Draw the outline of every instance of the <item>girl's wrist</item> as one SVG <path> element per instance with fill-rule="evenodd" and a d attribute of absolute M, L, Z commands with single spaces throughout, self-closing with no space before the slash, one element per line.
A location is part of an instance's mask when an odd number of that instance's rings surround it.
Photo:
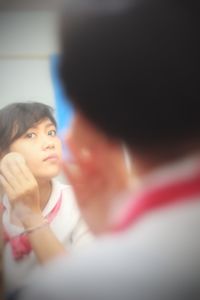
<path fill-rule="evenodd" d="M 42 219 L 42 221 L 41 219 L 39 223 L 37 219 L 37 223 L 34 223 L 36 224 L 30 226 L 30 223 L 28 227 L 26 227 L 23 233 L 24 234 L 30 234 L 34 233 L 39 230 L 44 228 L 49 225 L 49 223 L 47 219 L 45 218 Z"/>
<path fill-rule="evenodd" d="M 45 218 L 42 216 L 42 212 L 39 210 L 35 211 L 27 206 L 21 203 L 17 203 L 13 208 L 13 215 L 21 222 L 25 229 L 29 227 L 34 226 L 42 221 Z"/>
<path fill-rule="evenodd" d="M 25 230 L 29 230 L 27 229 L 32 228 L 39 226 L 41 224 L 43 224 L 46 219 L 41 215 L 43 214 L 35 214 L 33 213 L 25 216 L 24 217 L 21 221 L 23 225 Z"/>

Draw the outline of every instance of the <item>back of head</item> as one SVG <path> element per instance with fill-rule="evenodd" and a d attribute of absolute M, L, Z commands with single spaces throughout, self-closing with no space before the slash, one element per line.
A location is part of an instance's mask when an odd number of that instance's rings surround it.
<path fill-rule="evenodd" d="M 156 150 L 161 147 L 168 148 L 177 146 L 183 142 L 198 138 L 200 131 L 199 104 L 200 95 L 199 72 L 200 39 L 199 30 L 200 26 L 199 9 L 199 2 L 190 0 L 115 0 L 97 1 L 93 0 L 79 1 L 74 1 L 72 6 L 67 8 L 62 21 L 62 42 L 61 75 L 64 85 L 74 104 L 86 117 L 107 134 L 118 139 L 122 139 L 130 146 L 147 152 L 151 148 Z"/>
<path fill-rule="evenodd" d="M 24 134 L 25 134 L 27 130 L 46 118 L 50 119 L 56 126 L 56 122 L 53 115 L 53 109 L 49 106 L 45 104 L 36 102 L 15 102 L 17 103 L 12 103 L 0 109 L 0 155 L 6 151 L 8 151 L 9 147 L 13 142 Z"/>

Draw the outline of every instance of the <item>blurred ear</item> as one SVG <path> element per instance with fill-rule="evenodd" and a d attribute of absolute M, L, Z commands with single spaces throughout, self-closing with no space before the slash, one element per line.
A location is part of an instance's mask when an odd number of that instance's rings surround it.
<path fill-rule="evenodd" d="M 65 141 L 67 146 L 73 154 L 73 156 L 81 158 L 81 157 L 86 160 L 94 158 L 97 162 L 105 157 L 105 153 L 107 157 L 111 151 L 113 155 L 116 151 L 119 152 L 123 152 L 119 145 L 120 144 L 113 141 L 105 135 L 98 129 L 80 113 L 76 113 L 73 120 L 69 131 L 67 132 Z M 123 153 L 120 153 L 121 158 Z"/>
<path fill-rule="evenodd" d="M 66 143 L 72 155 L 72 159 L 77 162 L 77 161 L 89 172 L 95 173 L 97 170 L 102 172 L 106 172 L 109 177 L 109 173 L 111 173 L 110 176 L 117 177 L 117 180 L 121 180 L 122 187 L 126 185 L 130 174 L 125 162 L 125 158 L 122 144 L 113 140 L 106 136 L 84 117 L 80 113 L 76 113 L 71 126 L 70 130 L 66 136 Z"/>
<path fill-rule="evenodd" d="M 86 148 L 91 149 L 96 148 L 96 145 L 99 145 L 105 142 L 107 139 L 103 133 L 102 133 L 90 122 L 81 114 L 80 113 L 76 113 L 72 122 L 72 124 L 70 130 L 67 135 L 67 139 L 68 141 L 73 140 L 73 144 L 74 143 L 81 148 L 83 147 Z"/>
<path fill-rule="evenodd" d="M 128 171 L 126 167 L 122 145 L 107 137 L 97 129 L 81 115 L 77 114 L 74 119 L 69 133 L 66 136 L 65 142 L 71 154 L 71 159 L 67 160 L 63 162 L 63 171 L 73 189 L 80 209 L 86 221 L 93 232 L 99 232 L 105 230 L 110 218 L 110 213 L 115 202 L 119 200 L 119 195 L 128 189 Z"/>

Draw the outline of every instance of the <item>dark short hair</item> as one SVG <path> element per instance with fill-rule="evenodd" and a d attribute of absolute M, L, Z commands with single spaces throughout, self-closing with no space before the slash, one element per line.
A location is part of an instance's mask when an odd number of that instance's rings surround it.
<path fill-rule="evenodd" d="M 86 117 L 107 134 L 118 139 L 124 140 L 130 146 L 137 147 L 147 151 L 151 147 L 156 149 L 161 146 L 172 147 L 186 140 L 200 137 L 200 112 L 199 108 L 200 96 L 200 33 L 199 1 L 185 0 L 132 0 L 80 1 L 72 0 L 75 4 L 68 8 L 62 18 L 61 31 L 61 55 L 60 72 L 64 87 L 74 104 Z"/>
<path fill-rule="evenodd" d="M 6 106 L 0 110 L 0 154 L 8 150 L 10 145 L 17 139 L 23 135 L 27 130 L 47 117 L 56 127 L 56 121 L 53 115 L 53 108 L 45 104 L 36 102 L 20 102 L 18 103 L 13 103 Z"/>

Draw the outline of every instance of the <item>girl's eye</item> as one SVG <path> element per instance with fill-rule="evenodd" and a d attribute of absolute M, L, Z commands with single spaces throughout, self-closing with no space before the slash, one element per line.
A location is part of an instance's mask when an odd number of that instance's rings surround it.
<path fill-rule="evenodd" d="M 30 139 L 34 138 L 35 136 L 36 138 L 36 134 L 32 132 L 28 133 L 27 133 L 25 137 L 29 138 Z"/>
<path fill-rule="evenodd" d="M 48 130 L 48 135 L 52 136 L 56 136 L 56 130 L 50 130 L 49 132 Z"/>

